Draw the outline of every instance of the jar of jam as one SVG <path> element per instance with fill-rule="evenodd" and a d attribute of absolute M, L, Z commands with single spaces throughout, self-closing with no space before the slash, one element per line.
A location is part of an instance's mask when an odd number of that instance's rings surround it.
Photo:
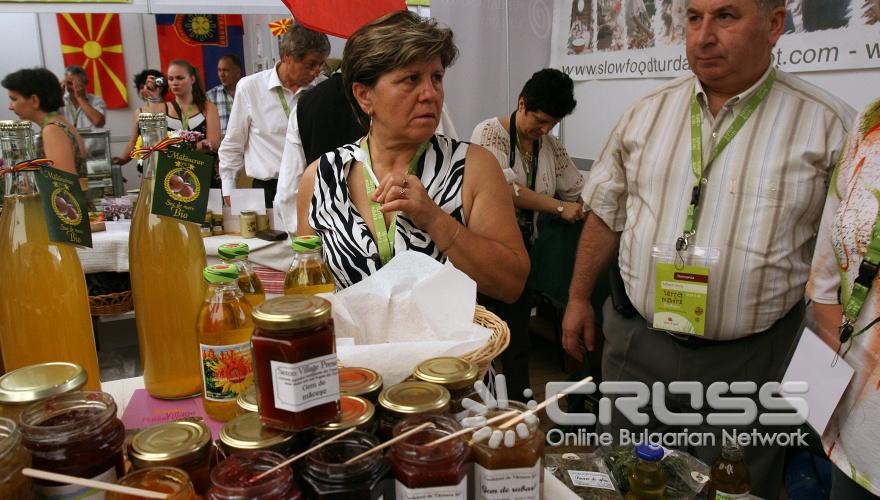
<path fill-rule="evenodd" d="M 381 440 L 385 441 L 391 438 L 395 426 L 406 417 L 415 415 L 436 414 L 445 414 L 449 411 L 450 394 L 444 387 L 431 383 L 419 381 L 406 381 L 386 388 L 380 393 L 379 402 L 381 409 L 381 413 L 378 433 Z"/>
<path fill-rule="evenodd" d="M 444 386 L 450 393 L 450 413 L 458 420 L 464 417 L 467 411 L 462 405 L 462 400 L 469 398 L 476 401 L 481 400 L 473 387 L 479 373 L 478 367 L 474 363 L 458 357 L 438 357 L 425 360 L 417 366 L 414 372 L 414 377 L 418 380 L 429 382 Z"/>
<path fill-rule="evenodd" d="M 391 446 L 389 457 L 395 479 L 396 499 L 425 498 L 446 498 L 463 499 L 468 498 L 468 475 L 472 462 L 470 450 L 462 436 L 431 447 L 423 445 L 462 429 L 460 425 L 453 417 L 445 415 L 422 415 L 407 418 L 395 426 L 393 434 L 397 436 L 426 422 L 432 422 L 436 426 L 417 433 Z"/>
<path fill-rule="evenodd" d="M 340 416 L 338 420 L 316 427 L 314 432 L 320 437 L 324 437 L 338 433 L 349 429 L 353 427 L 357 427 L 359 431 L 374 435 L 376 434 L 378 423 L 374 417 L 375 413 L 375 408 L 372 403 L 364 398 L 355 396 L 342 396 L 340 399 Z"/>
<path fill-rule="evenodd" d="M 87 372 L 77 364 L 65 362 L 51 362 L 26 366 L 7 373 L 0 378 L 0 416 L 8 418 L 17 423 L 20 415 L 29 405 L 50 397 L 81 389 L 87 381 Z"/>
<path fill-rule="evenodd" d="M 504 435 L 499 434 L 494 440 L 492 438 L 473 442 L 471 448 L 474 459 L 474 488 L 487 500 L 508 500 L 512 495 L 524 499 L 543 499 L 543 463 L 545 436 L 539 428 L 539 420 L 530 419 L 503 431 Z M 524 412 L 528 409 L 522 403 L 511 401 L 508 408 L 491 410 L 485 417 L 490 418 L 514 409 Z M 495 432 L 502 422 L 489 427 Z"/>
<path fill-rule="evenodd" d="M 31 466 L 31 454 L 23 447 L 21 433 L 16 423 L 9 419 L 0 417 L 0 499 L 21 500 L 31 498 L 31 479 L 21 473 L 22 469 Z"/>
<path fill-rule="evenodd" d="M 349 464 L 344 463 L 363 452 L 381 444 L 376 437 L 362 432 L 354 432 L 345 437 L 328 444 L 308 455 L 305 461 L 305 466 L 301 473 L 303 492 L 306 497 L 320 500 L 327 499 L 359 499 L 372 500 L 394 497 L 393 486 L 389 476 L 390 466 L 381 453 L 374 453 Z M 312 444 L 318 444 L 320 438 Z"/>
<path fill-rule="evenodd" d="M 258 394 L 255 383 L 253 384 L 237 397 L 237 410 L 238 416 L 249 412 L 256 413 L 259 411 Z"/>
<path fill-rule="evenodd" d="M 149 427 L 141 430 L 132 438 L 129 449 L 129 457 L 135 470 L 157 466 L 176 467 L 184 470 L 189 476 L 197 493 L 203 495 L 210 485 L 211 455 L 212 448 L 211 433 L 204 421 L 179 420 Z"/>
<path fill-rule="evenodd" d="M 198 497 L 187 473 L 180 469 L 172 467 L 149 467 L 131 472 L 118 481 L 119 485 L 150 490 L 167 494 L 167 500 L 198 500 Z M 132 500 L 144 498 L 143 497 L 113 492 L 107 492 L 106 500 Z"/>
<path fill-rule="evenodd" d="M 259 393 L 261 419 L 264 425 L 284 430 L 297 432 L 336 420 L 339 415 L 339 378 L 331 306 L 325 299 L 312 295 L 287 295 L 266 301 L 255 308 L 253 314 L 255 328 L 252 340 L 256 381 Z"/>
<path fill-rule="evenodd" d="M 258 413 L 248 412 L 229 421 L 222 428 L 220 434 L 220 445 L 226 456 L 241 452 L 262 450 L 279 452 L 284 455 L 290 454 L 295 441 L 295 434 L 263 426 Z"/>
<path fill-rule="evenodd" d="M 32 455 L 34 468 L 53 472 L 102 481 L 113 482 L 123 475 L 123 458 L 124 426 L 116 416 L 117 408 L 113 398 L 107 393 L 90 391 L 76 391 L 44 400 L 29 407 L 21 415 L 20 419 L 24 445 Z M 38 497 L 61 498 L 90 498 L 101 493 L 88 487 L 61 484 L 36 478 L 33 482 L 35 492 Z"/>
<path fill-rule="evenodd" d="M 340 388 L 341 395 L 358 396 L 363 397 L 374 404 L 378 404 L 378 397 L 383 387 L 383 379 L 378 373 L 368 368 L 356 367 L 343 367 L 339 368 Z"/>
<path fill-rule="evenodd" d="M 257 451 L 235 454 L 224 460 L 214 468 L 211 474 L 211 487 L 205 496 L 205 500 L 242 500 L 275 499 L 296 500 L 301 498 L 301 494 L 295 481 L 293 471 L 290 466 L 284 467 L 258 480 L 253 480 L 259 475 L 284 461 L 285 457 L 277 453 L 268 451 Z"/>

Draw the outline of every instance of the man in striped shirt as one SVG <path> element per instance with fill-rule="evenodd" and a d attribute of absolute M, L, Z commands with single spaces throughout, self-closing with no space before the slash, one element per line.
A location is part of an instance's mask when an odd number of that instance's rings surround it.
<path fill-rule="evenodd" d="M 627 319 L 608 303 L 604 307 L 603 380 L 644 382 L 701 381 L 705 388 L 715 381 L 764 383 L 778 379 L 800 323 L 813 246 L 825 198 L 827 183 L 853 117 L 852 107 L 814 86 L 772 67 L 771 50 L 783 32 L 786 13 L 783 0 L 690 0 L 687 12 L 687 56 L 693 74 L 673 80 L 638 100 L 617 123 L 591 172 L 582 196 L 591 211 L 583 230 L 563 324 L 563 345 L 577 359 L 593 348 L 595 335 L 594 312 L 588 300 L 601 270 L 617 256 L 626 293 L 637 314 Z M 708 293 L 703 336 L 685 335 L 650 329 L 655 311 L 656 248 L 673 249 L 689 228 L 688 248 L 717 248 L 718 261 L 708 265 Z M 768 499 L 778 496 L 785 450 L 775 447 L 748 447 L 745 455 L 752 474 L 752 493 Z M 688 432 L 711 432 L 718 436 L 717 445 L 688 450 L 710 464 L 717 458 L 721 442 L 720 428 L 706 424 L 707 404 L 693 409 L 689 395 L 666 394 L 666 407 L 673 412 L 702 412 L 702 425 L 687 426 Z M 615 412 L 609 431 L 637 427 Z M 681 431 L 652 417 L 648 428 L 650 432 Z M 688 211 L 694 206 L 694 216 L 688 225 Z"/>

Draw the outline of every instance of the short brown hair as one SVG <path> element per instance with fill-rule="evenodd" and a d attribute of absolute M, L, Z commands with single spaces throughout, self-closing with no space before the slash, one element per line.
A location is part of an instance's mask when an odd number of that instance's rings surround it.
<path fill-rule="evenodd" d="M 302 60 L 311 50 L 325 56 L 330 53 L 331 48 L 329 40 L 326 34 L 311 30 L 299 24 L 295 24 L 282 36 L 279 47 L 281 55 L 288 55 L 292 57 L 296 60 Z"/>
<path fill-rule="evenodd" d="M 344 48 L 341 68 L 345 93 L 359 121 L 365 129 L 369 127 L 369 116 L 361 109 L 354 96 L 352 88 L 354 83 L 360 83 L 368 87 L 374 86 L 381 75 L 398 68 L 417 62 L 425 61 L 439 56 L 444 68 L 451 66 L 458 54 L 458 50 L 453 40 L 453 32 L 448 28 L 439 28 L 435 20 L 422 18 L 406 9 L 388 14 L 358 29 L 348 40 Z"/>

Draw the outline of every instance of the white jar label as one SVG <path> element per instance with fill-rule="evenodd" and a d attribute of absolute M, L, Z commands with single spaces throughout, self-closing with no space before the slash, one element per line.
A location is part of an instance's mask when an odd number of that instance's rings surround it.
<path fill-rule="evenodd" d="M 611 490 L 615 489 L 610 477 L 607 473 L 588 471 L 567 470 L 573 485 L 581 487 L 595 488 L 599 488 Z"/>
<path fill-rule="evenodd" d="M 475 463 L 475 498 L 481 500 L 526 500 L 539 499 L 541 492 L 541 461 L 537 460 L 533 467 L 515 468 L 492 470 L 487 469 Z"/>
<path fill-rule="evenodd" d="M 337 357 L 335 353 L 292 364 L 273 360 L 270 362 L 275 404 L 275 408 L 295 412 L 300 412 L 313 407 L 339 400 L 339 381 Z"/>
<path fill-rule="evenodd" d="M 395 491 L 397 500 L 467 500 L 467 474 L 458 485 L 409 489 L 398 480 L 395 480 Z"/>
<path fill-rule="evenodd" d="M 45 486 L 34 483 L 33 488 L 37 498 L 57 500 L 65 499 L 88 500 L 104 500 L 106 491 L 75 485 L 53 486 Z M 115 467 L 111 467 L 110 469 L 90 479 L 104 482 L 115 483 L 118 478 Z"/>

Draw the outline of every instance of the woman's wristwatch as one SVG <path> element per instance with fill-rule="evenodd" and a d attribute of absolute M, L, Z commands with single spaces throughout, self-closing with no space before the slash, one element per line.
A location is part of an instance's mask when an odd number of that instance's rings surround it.
<path fill-rule="evenodd" d="M 562 201 L 559 201 L 559 205 L 556 208 L 557 216 L 561 217 L 564 211 L 564 205 Z"/>

